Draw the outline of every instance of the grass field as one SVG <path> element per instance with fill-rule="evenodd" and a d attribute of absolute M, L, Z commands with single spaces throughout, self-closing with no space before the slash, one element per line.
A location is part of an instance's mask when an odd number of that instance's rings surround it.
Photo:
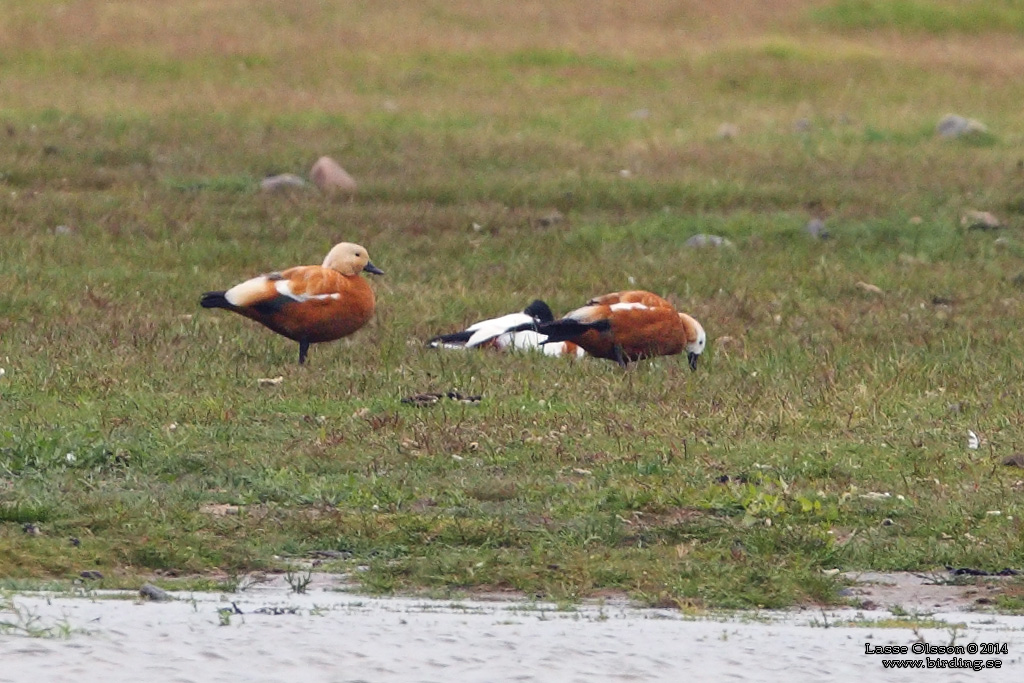
<path fill-rule="evenodd" d="M 98 568 L 112 587 L 154 574 L 194 585 L 223 581 L 330 549 L 345 555 L 324 567 L 354 573 L 370 591 L 509 589 L 563 600 L 624 592 L 647 604 L 701 608 L 836 602 L 842 583 L 829 569 L 1024 568 L 1024 471 L 1001 462 L 1024 448 L 1024 80 L 1024 2 L 673 2 L 323 2 L 184 0 L 176 3 L 8 0 L 0 32 L 0 438 L 0 574 L 8 581 L 61 579 Z M 544 297 L 559 314 L 598 294 L 636 286 L 664 295 L 704 323 L 710 346 L 697 373 L 678 357 L 645 362 L 626 372 L 606 361 L 430 352 L 422 340 Z M 199 294 L 272 269 L 318 261 L 340 240 L 360 241 L 387 275 L 374 280 L 379 305 L 373 323 L 349 340 L 313 347 L 307 368 L 295 365 L 296 346 L 237 316 L 198 309 Z M 256 191 L 267 173 L 304 172 L 322 153 L 334 156 L 361 184 L 355 202 Z M 934 126 L 949 111 L 981 120 L 990 132 L 967 139 L 940 140 Z M 399 402 L 412 393 L 453 389 L 485 396 L 479 406 L 450 402 L 420 409 Z M 967 230 L 959 218 L 969 208 L 994 212 L 1006 226 L 996 231 Z M 687 249 L 683 241 L 701 231 L 726 236 L 733 249 Z M 825 215 L 833 240 L 815 241 L 801 230 L 810 215 Z M 1000 605 L 1021 608 L 1021 584 L 1009 584 Z M 737 127 L 732 140 L 715 134 L 724 122 Z M 968 429 L 982 437 L 980 449 L 967 449 Z M 276 388 L 256 382 L 283 375 Z"/>

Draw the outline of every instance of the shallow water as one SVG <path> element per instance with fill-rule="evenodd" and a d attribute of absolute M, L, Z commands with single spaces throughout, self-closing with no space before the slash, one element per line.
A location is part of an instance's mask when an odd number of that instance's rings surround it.
<path fill-rule="evenodd" d="M 412 598 L 368 598 L 321 585 L 300 596 L 278 582 L 230 594 L 176 593 L 174 602 L 141 602 L 131 593 L 102 592 L 79 598 L 27 592 L 15 596 L 16 605 L 43 626 L 71 627 L 69 638 L 0 635 L 0 683 L 50 680 L 217 682 L 407 681 L 449 683 L 473 681 L 816 681 L 1020 681 L 1024 672 L 1024 618 L 961 612 L 936 613 L 930 618 L 963 626 L 919 629 L 834 625 L 841 621 L 891 617 L 887 611 L 807 610 L 694 618 L 669 610 L 636 609 L 623 603 L 578 606 L 565 610 L 539 603 L 494 600 L 436 601 Z M 884 670 L 881 656 L 865 655 L 865 645 L 911 645 L 921 638 L 935 645 L 949 645 L 954 630 L 956 644 L 1006 642 L 1010 654 L 998 656 L 1003 668 L 982 671 Z M 219 611 L 234 603 L 240 611 L 222 620 Z M 904 658 L 924 660 L 926 655 L 910 655 Z M 964 659 L 993 658 L 965 654 Z"/>

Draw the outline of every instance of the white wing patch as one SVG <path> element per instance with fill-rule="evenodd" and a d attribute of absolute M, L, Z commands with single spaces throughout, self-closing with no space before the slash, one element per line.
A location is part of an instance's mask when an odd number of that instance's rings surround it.
<path fill-rule="evenodd" d="M 467 328 L 467 330 L 474 333 L 467 342 L 465 347 L 470 348 L 481 345 L 505 333 L 511 328 L 523 324 L 535 322 L 532 317 L 523 313 L 516 313 L 478 322 Z"/>
<path fill-rule="evenodd" d="M 554 342 L 556 343 L 545 344 L 542 348 L 545 355 L 550 356 L 560 356 L 569 354 L 567 342 Z M 581 347 L 577 347 L 575 354 L 577 357 L 581 357 L 585 355 L 585 350 Z"/>
<path fill-rule="evenodd" d="M 314 300 L 341 299 L 340 293 L 332 293 L 312 295 L 298 294 L 293 293 L 290 281 L 282 279 L 274 281 L 274 286 L 278 293 L 299 302 Z"/>
<path fill-rule="evenodd" d="M 530 323 L 534 320 L 531 316 L 523 313 L 514 313 L 503 316 L 478 322 L 468 327 L 467 331 L 474 331 L 492 330 L 500 332 L 521 324 Z"/>
<path fill-rule="evenodd" d="M 633 310 L 649 310 L 650 307 L 642 303 L 636 302 L 630 302 L 628 303 L 615 303 L 610 306 L 610 310 L 614 312 L 616 311 Z"/>
<path fill-rule="evenodd" d="M 265 276 L 260 276 L 241 283 L 231 288 L 225 292 L 225 298 L 231 305 L 241 307 L 251 305 L 263 299 L 267 298 L 267 288 L 268 278 Z"/>
<path fill-rule="evenodd" d="M 541 347 L 541 343 L 546 339 L 546 335 L 542 335 L 532 330 L 528 330 L 510 333 L 506 333 L 499 336 L 495 339 L 496 346 L 502 350 L 516 351 L 535 350 Z"/>
<path fill-rule="evenodd" d="M 602 306 L 598 305 L 588 305 L 567 313 L 565 318 L 585 323 L 593 322 L 600 317 Z"/>

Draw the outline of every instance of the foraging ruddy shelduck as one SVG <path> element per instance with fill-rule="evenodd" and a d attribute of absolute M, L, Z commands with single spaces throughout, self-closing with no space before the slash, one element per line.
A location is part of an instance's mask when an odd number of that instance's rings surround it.
<path fill-rule="evenodd" d="M 478 322 L 459 332 L 433 337 L 427 343 L 430 348 L 454 349 L 483 348 L 492 348 L 504 351 L 539 350 L 550 356 L 573 355 L 580 356 L 584 355 L 583 349 L 569 342 L 545 343 L 548 339 L 535 330 L 539 324 L 553 321 L 554 317 L 549 306 L 543 300 L 535 300 L 521 312 L 510 314 Z"/>
<path fill-rule="evenodd" d="M 310 344 L 331 341 L 350 335 L 362 327 L 373 315 L 376 299 L 368 282 L 359 274 L 363 271 L 383 275 L 383 271 L 371 263 L 366 248 L 356 244 L 344 242 L 333 246 L 321 265 L 299 266 L 255 277 L 224 291 L 205 292 L 200 303 L 203 308 L 224 308 L 254 320 L 299 344 L 299 363 L 304 364 Z"/>
<path fill-rule="evenodd" d="M 690 368 L 696 370 L 698 358 L 705 349 L 706 337 L 703 327 L 691 316 L 678 312 L 670 302 L 650 292 L 636 290 L 613 293 L 591 299 L 586 305 L 569 313 L 561 319 L 537 325 L 537 332 L 547 336 L 547 342 L 567 341 L 580 345 L 589 355 L 617 361 L 624 368 L 629 362 L 660 355 L 674 355 L 686 351 Z"/>

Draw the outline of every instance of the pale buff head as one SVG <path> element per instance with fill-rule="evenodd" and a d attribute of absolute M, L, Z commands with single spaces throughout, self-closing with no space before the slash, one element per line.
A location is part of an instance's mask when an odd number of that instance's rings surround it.
<path fill-rule="evenodd" d="M 364 271 L 376 274 L 383 274 L 382 270 L 373 265 L 365 248 L 357 244 L 344 242 L 334 246 L 324 259 L 322 266 L 335 270 L 344 275 L 352 276 Z"/>
<path fill-rule="evenodd" d="M 706 334 L 701 324 L 694 318 L 684 313 L 678 313 L 686 332 L 687 341 L 686 346 L 687 355 L 689 364 L 692 370 L 696 370 L 698 359 L 705 349 L 706 343 Z"/>

